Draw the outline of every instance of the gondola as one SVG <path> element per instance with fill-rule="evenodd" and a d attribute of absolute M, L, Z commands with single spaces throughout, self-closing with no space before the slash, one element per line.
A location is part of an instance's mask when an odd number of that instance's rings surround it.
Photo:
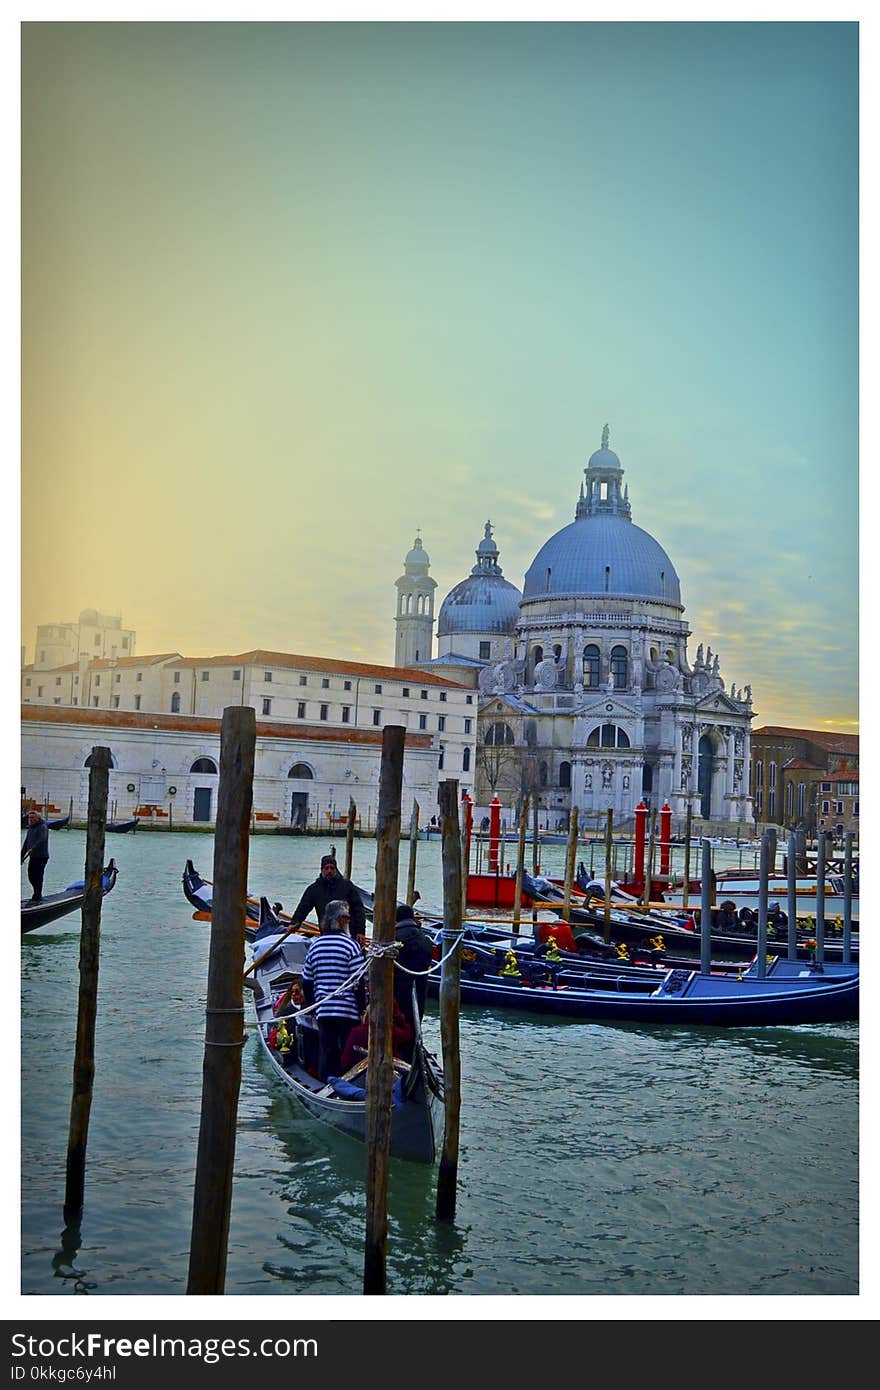
<path fill-rule="evenodd" d="M 139 816 L 124 822 L 107 822 L 105 826 L 106 832 L 123 834 L 135 831 L 139 823 Z"/>
<path fill-rule="evenodd" d="M 49 830 L 59 830 L 68 827 L 70 820 L 70 815 L 52 820 L 46 820 L 46 825 Z M 21 828 L 26 830 L 29 826 L 28 816 L 30 812 L 22 813 L 21 820 Z"/>
<path fill-rule="evenodd" d="M 853 1020 L 858 1017 L 859 974 L 824 975 L 807 969 L 798 978 L 792 974 L 789 962 L 772 961 L 762 979 L 749 967 L 734 975 L 713 973 L 703 976 L 695 969 L 675 968 L 658 971 L 639 967 L 560 969 L 551 980 L 537 981 L 517 961 L 515 973 L 504 974 L 495 961 L 490 968 L 462 957 L 461 1002 L 565 1018 L 577 1018 L 603 1022 L 713 1026 L 795 1025 Z M 428 990 L 437 995 L 440 986 L 431 975 Z"/>
<path fill-rule="evenodd" d="M 84 883 L 81 881 L 70 885 L 64 892 L 43 897 L 40 902 L 35 904 L 24 899 L 21 903 L 21 933 L 25 934 L 50 923 L 82 907 L 85 896 Z M 118 874 L 118 869 L 115 860 L 111 859 L 103 871 L 102 880 L 103 896 L 107 895 L 115 885 Z"/>
<path fill-rule="evenodd" d="M 358 1062 L 346 1074 L 323 1083 L 312 1073 L 317 1033 L 308 1013 L 298 1023 L 296 1014 L 283 1001 L 301 971 L 310 940 L 299 932 L 290 935 L 271 951 L 282 925 L 264 898 L 261 904 L 261 920 L 253 952 L 258 963 L 253 971 L 253 1000 L 261 1047 L 275 1075 L 289 1093 L 315 1118 L 356 1139 L 364 1142 L 366 1125 L 366 1058 Z M 418 1030 L 411 1065 L 394 1059 L 390 1147 L 392 1157 L 432 1164 L 439 1155 L 443 1129 L 443 1075 L 435 1058 L 426 1050 Z M 281 1019 L 289 1037 L 279 1039 L 275 1026 Z"/>
<path fill-rule="evenodd" d="M 615 900 L 610 913 L 610 929 L 615 940 L 630 943 L 642 943 L 661 934 L 665 947 L 680 950 L 687 954 L 699 953 L 702 944 L 698 927 L 683 927 L 673 919 L 664 921 L 660 913 L 638 913 L 628 910 L 619 900 Z M 710 937 L 710 948 L 713 954 L 748 960 L 756 950 L 756 934 L 712 930 Z M 594 906 L 572 907 L 569 916 L 570 924 L 576 935 L 578 926 L 597 933 L 604 930 L 604 909 L 600 901 Z M 778 935 L 767 937 L 767 953 L 775 956 L 786 955 L 788 950 L 787 930 L 782 930 Z M 825 935 L 824 956 L 830 961 L 843 959 L 843 944 L 841 938 Z M 815 941 L 815 933 L 810 935 L 799 929 L 797 936 L 797 953 L 799 960 L 811 960 L 815 947 L 806 945 L 808 941 Z M 850 953 L 853 962 L 859 959 L 859 935 L 853 932 Z"/>

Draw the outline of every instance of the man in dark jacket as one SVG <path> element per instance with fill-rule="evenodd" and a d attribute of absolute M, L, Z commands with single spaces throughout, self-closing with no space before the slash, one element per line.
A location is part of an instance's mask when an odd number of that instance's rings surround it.
<path fill-rule="evenodd" d="M 411 908 L 402 905 L 397 908 L 396 940 L 401 943 L 401 949 L 396 958 L 393 989 L 395 998 L 407 1022 L 414 1026 L 413 997 L 413 984 L 415 986 L 419 1020 L 423 1017 L 427 988 L 427 976 L 423 974 L 412 976 L 397 968 L 398 964 L 411 971 L 424 972 L 432 965 L 434 947 L 432 939 L 416 922 Z M 411 1060 L 413 1047 L 411 1041 L 401 1053 L 405 1060 Z"/>
<path fill-rule="evenodd" d="M 48 825 L 39 813 L 32 811 L 28 817 L 28 828 L 21 852 L 21 863 L 28 857 L 28 876 L 33 892 L 30 903 L 38 903 L 42 901 L 42 892 L 45 870 L 49 857 L 48 839 L 49 835 Z"/>
<path fill-rule="evenodd" d="M 315 910 L 319 924 L 323 919 L 325 909 L 331 901 L 342 900 L 348 903 L 350 910 L 350 920 L 349 929 L 352 936 L 362 935 L 365 931 L 365 914 L 362 900 L 356 888 L 339 874 L 335 858 L 331 855 L 324 855 L 321 860 L 320 876 L 305 890 L 293 914 L 293 920 L 298 923 L 303 921 L 310 911 Z"/>

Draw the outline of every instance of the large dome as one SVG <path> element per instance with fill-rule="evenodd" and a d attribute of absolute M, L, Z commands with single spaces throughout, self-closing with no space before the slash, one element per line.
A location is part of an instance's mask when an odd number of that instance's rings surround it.
<path fill-rule="evenodd" d="M 526 574 L 523 597 L 527 600 L 550 595 L 599 595 L 606 594 L 650 597 L 681 607 L 679 579 L 668 555 L 655 539 L 623 515 L 593 515 L 582 516 L 552 536 L 539 551 Z"/>

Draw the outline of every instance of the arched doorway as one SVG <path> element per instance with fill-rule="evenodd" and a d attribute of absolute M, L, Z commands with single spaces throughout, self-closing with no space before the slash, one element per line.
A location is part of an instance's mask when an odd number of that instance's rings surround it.
<path fill-rule="evenodd" d="M 699 741 L 698 750 L 698 791 L 700 798 L 700 813 L 703 820 L 711 818 L 711 793 L 714 758 L 713 742 L 708 735 L 702 735 Z"/>

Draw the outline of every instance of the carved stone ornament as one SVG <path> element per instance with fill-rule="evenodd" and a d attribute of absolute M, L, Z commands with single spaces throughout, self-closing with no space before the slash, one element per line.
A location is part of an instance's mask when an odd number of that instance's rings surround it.
<path fill-rule="evenodd" d="M 538 689 L 544 691 L 550 691 L 556 687 L 558 674 L 558 668 L 556 662 L 551 658 L 546 658 L 538 663 L 535 669 L 535 684 Z"/>
<path fill-rule="evenodd" d="M 585 773 L 585 791 L 588 792 L 592 791 L 592 781 L 593 781 L 591 773 Z"/>
<path fill-rule="evenodd" d="M 699 696 L 705 694 L 708 688 L 708 678 L 701 670 L 692 675 L 690 683 L 692 694 Z"/>
<path fill-rule="evenodd" d="M 670 663 L 666 662 L 657 673 L 655 679 L 656 689 L 663 693 L 668 693 L 678 689 L 680 682 L 680 675 Z"/>
<path fill-rule="evenodd" d="M 487 666 L 480 671 L 478 678 L 478 684 L 481 695 L 486 696 L 490 695 L 495 692 L 495 667 Z"/>
<path fill-rule="evenodd" d="M 623 777 L 622 782 L 623 790 L 629 790 L 630 786 L 630 777 L 627 773 Z"/>
<path fill-rule="evenodd" d="M 613 764 L 609 762 L 603 763 L 601 771 L 602 775 L 602 788 L 607 789 L 611 787 L 613 775 Z"/>

